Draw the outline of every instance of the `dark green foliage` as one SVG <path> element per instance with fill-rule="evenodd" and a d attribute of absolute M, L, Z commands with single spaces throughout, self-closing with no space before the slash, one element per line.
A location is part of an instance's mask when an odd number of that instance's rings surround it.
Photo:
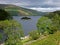
<path fill-rule="evenodd" d="M 52 20 L 52 24 L 54 26 L 50 29 L 56 30 L 60 30 L 60 11 L 54 11 L 56 12 L 52 12 L 46 15 L 45 16 Z"/>
<path fill-rule="evenodd" d="M 46 15 L 45 16 L 51 19 L 52 18 L 57 14 L 54 13 L 49 13 Z"/>
<path fill-rule="evenodd" d="M 3 36 L 0 32 L 0 42 L 2 40 Z"/>
<path fill-rule="evenodd" d="M 56 12 L 52 12 L 59 15 L 60 15 L 60 11 L 54 11 Z"/>
<path fill-rule="evenodd" d="M 2 9 L 0 9 L 0 20 L 12 19 L 10 18 L 12 18 L 10 14 L 9 16 L 9 13 Z"/>
<path fill-rule="evenodd" d="M 59 15 L 60 17 L 60 11 L 53 11 L 55 12 L 51 12 L 45 15 L 45 16 L 50 18 L 50 19 L 57 15 Z"/>
<path fill-rule="evenodd" d="M 53 18 L 51 18 L 53 25 L 53 29 L 57 31 L 58 30 L 60 30 L 60 17 L 57 13 Z"/>

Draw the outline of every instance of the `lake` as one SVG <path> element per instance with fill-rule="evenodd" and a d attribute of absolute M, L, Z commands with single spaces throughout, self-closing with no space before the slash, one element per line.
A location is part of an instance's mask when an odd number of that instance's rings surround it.
<path fill-rule="evenodd" d="M 13 19 L 19 22 L 20 23 L 21 23 L 23 30 L 25 35 L 29 35 L 27 34 L 33 30 L 37 30 L 36 24 L 38 20 L 41 16 L 26 16 L 32 19 L 26 20 L 22 20 L 21 18 L 25 16 L 13 16 Z"/>

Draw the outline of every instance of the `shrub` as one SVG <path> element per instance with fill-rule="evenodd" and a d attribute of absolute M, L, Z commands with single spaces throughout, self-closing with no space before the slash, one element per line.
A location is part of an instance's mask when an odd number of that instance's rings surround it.
<path fill-rule="evenodd" d="M 42 34 L 47 33 L 48 35 L 49 31 L 51 33 L 53 33 L 51 29 L 52 25 L 52 21 L 47 17 L 42 17 L 38 20 L 37 24 L 38 32 Z"/>
<path fill-rule="evenodd" d="M 38 39 L 40 36 L 37 30 L 35 31 L 33 31 L 29 33 L 30 37 L 34 40 Z"/>
<path fill-rule="evenodd" d="M 24 35 L 23 34 L 21 30 L 22 30 L 21 24 L 20 24 L 13 20 L 3 20 L 5 21 L 0 21 L 0 29 L 4 30 L 4 32 L 7 36 L 7 40 L 5 41 L 5 45 L 22 45 L 20 37 Z"/>

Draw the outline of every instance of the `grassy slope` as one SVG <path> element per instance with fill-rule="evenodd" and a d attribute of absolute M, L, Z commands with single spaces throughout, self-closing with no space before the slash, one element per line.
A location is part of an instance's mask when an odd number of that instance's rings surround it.
<path fill-rule="evenodd" d="M 28 45 L 60 45 L 60 32 L 57 32 L 57 33 L 50 35 L 46 38 L 41 40 L 37 40 L 37 41 L 30 44 Z"/>
<path fill-rule="evenodd" d="M 24 8 L 14 5 L 1 4 L 0 3 L 0 8 L 3 8 L 4 9 L 12 15 L 42 15 L 46 13 L 36 11 L 34 10 Z"/>

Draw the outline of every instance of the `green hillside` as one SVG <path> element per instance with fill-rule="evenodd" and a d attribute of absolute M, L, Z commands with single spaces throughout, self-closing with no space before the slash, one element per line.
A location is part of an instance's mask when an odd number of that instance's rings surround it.
<path fill-rule="evenodd" d="M 37 15 L 44 15 L 46 13 L 35 11 L 37 10 L 33 10 L 24 8 L 14 5 L 4 4 L 0 4 L 0 10 L 1 8 L 4 9 L 12 15 L 21 15 L 25 16 L 28 15 L 26 16 Z"/>
<path fill-rule="evenodd" d="M 60 32 L 57 32 L 57 33 L 50 35 L 45 38 L 41 40 L 37 40 L 37 41 L 27 45 L 60 45 Z"/>
<path fill-rule="evenodd" d="M 42 16 L 38 21 L 37 25 L 38 33 L 35 33 L 33 32 L 33 33 L 31 33 L 32 36 L 31 36 L 32 38 L 35 39 L 38 35 L 35 34 L 40 34 L 40 37 L 39 38 L 37 38 L 37 40 L 33 40 L 33 41 L 26 43 L 27 45 L 60 45 L 60 11 L 54 11 L 54 12 L 51 12 L 46 15 Z M 43 35 L 41 36 L 41 35 Z M 42 36 L 44 36 L 42 37 Z"/>
<path fill-rule="evenodd" d="M 58 11 L 50 12 L 43 16 L 45 16 L 51 18 L 52 18 L 57 15 L 59 15 L 60 17 L 60 10 L 56 10 Z"/>

